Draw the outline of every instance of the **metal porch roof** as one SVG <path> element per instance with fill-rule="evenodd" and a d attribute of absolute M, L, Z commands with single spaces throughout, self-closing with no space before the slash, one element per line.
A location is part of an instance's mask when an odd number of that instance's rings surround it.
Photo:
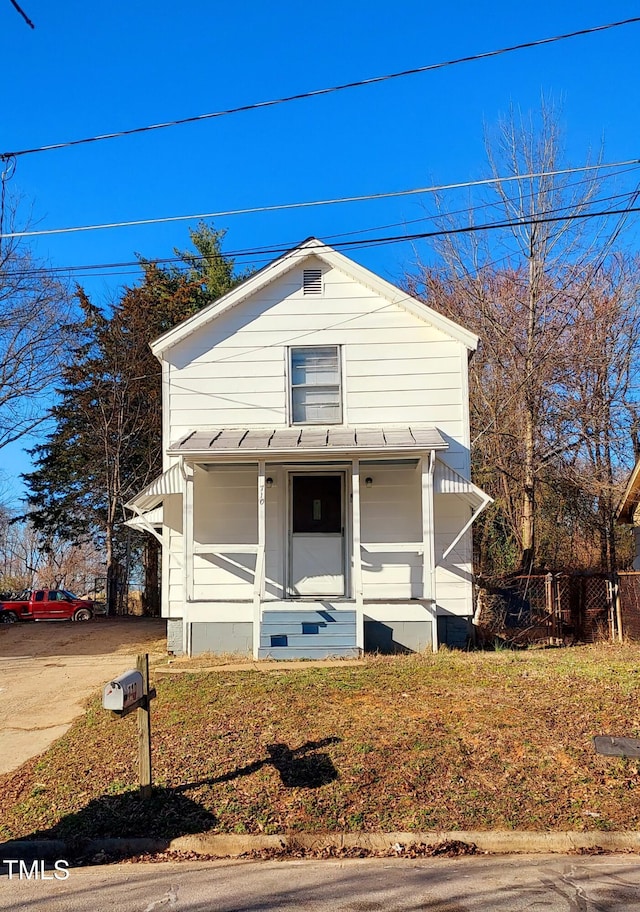
<path fill-rule="evenodd" d="M 340 452 L 367 452 L 402 451 L 423 452 L 431 450 L 444 450 L 448 446 L 436 428 L 430 427 L 410 426 L 370 427 L 320 426 L 306 425 L 299 427 L 232 429 L 203 429 L 191 432 L 169 448 L 169 453 L 173 455 L 250 456 L 270 457 L 300 454 L 324 454 Z"/>
<path fill-rule="evenodd" d="M 125 505 L 129 509 L 138 513 L 141 511 L 146 513 L 159 505 L 168 494 L 181 494 L 183 490 L 183 481 L 180 463 L 176 463 L 158 477 L 148 486 Z"/>
<path fill-rule="evenodd" d="M 434 480 L 434 493 L 439 494 L 456 494 L 462 497 L 474 510 L 481 505 L 487 506 L 493 499 L 474 484 L 437 458 L 435 467 Z"/>

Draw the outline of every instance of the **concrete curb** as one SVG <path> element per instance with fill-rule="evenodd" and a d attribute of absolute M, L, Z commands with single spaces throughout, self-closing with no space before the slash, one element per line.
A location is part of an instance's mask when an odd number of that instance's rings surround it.
<path fill-rule="evenodd" d="M 324 849 L 361 849 L 373 852 L 387 852 L 399 845 L 407 850 L 416 845 L 434 846 L 451 841 L 474 844 L 480 852 L 495 854 L 564 854 L 577 851 L 599 849 L 609 852 L 640 852 L 640 831 L 598 832 L 566 831 L 558 832 L 500 831 L 429 831 L 429 832 L 293 834 L 271 835 L 202 834 L 188 835 L 169 840 L 141 838 L 125 838 L 76 840 L 16 840 L 0 844 L 0 862 L 10 859 L 27 860 L 39 859 L 53 860 L 77 857 L 91 857 L 103 853 L 108 856 L 127 856 L 168 852 L 190 853 L 223 857 L 237 857 L 254 851 L 296 849 L 318 852 Z"/>

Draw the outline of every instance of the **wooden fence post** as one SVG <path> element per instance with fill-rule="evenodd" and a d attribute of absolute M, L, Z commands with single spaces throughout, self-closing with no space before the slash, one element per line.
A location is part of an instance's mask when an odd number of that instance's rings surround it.
<path fill-rule="evenodd" d="M 546 611 L 550 618 L 550 622 L 549 631 L 550 629 L 549 643 L 552 644 L 556 635 L 556 627 L 554 606 L 553 577 L 550 572 L 545 575 L 545 595 Z"/>
<path fill-rule="evenodd" d="M 613 595 L 615 602 L 615 610 L 617 625 L 618 639 L 620 643 L 624 642 L 623 620 L 622 615 L 622 608 L 620 592 L 620 583 L 619 578 L 616 573 L 613 578 L 614 579 L 613 590 Z"/>

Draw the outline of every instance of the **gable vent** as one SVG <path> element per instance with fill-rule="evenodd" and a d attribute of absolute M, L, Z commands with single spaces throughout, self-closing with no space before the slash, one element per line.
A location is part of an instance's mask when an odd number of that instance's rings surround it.
<path fill-rule="evenodd" d="M 303 295 L 322 295 L 322 278 L 321 269 L 303 269 Z"/>

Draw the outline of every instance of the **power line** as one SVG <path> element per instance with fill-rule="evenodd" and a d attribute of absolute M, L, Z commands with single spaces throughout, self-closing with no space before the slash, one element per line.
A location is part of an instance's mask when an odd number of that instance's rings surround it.
<path fill-rule="evenodd" d="M 563 221 L 583 220 L 587 219 L 620 215 L 625 216 L 631 213 L 640 212 L 640 207 L 630 207 L 620 210 L 607 210 L 569 215 L 565 215 L 509 220 L 502 222 L 468 226 L 434 231 L 372 239 L 364 242 L 352 241 L 338 242 L 332 246 L 342 248 L 347 247 L 358 250 L 362 247 L 373 246 L 418 240 L 448 235 L 454 235 L 517 227 L 521 227 Z"/>
<path fill-rule="evenodd" d="M 627 216 L 631 213 L 640 212 L 640 207 L 627 206 L 623 209 L 606 209 L 598 211 L 559 215 L 550 215 L 495 222 L 400 235 L 387 236 L 375 238 L 334 241 L 331 246 L 340 249 L 365 249 L 390 244 L 422 240 L 449 235 L 456 235 L 557 222 L 563 222 L 613 216 Z M 130 267 L 141 266 L 141 260 L 60 267 L 53 267 L 11 272 L 15 276 L 25 276 L 46 273 L 67 273 L 101 269 L 119 269 Z M 227 252 L 223 255 L 234 259 L 254 257 L 252 262 L 256 262 L 258 257 L 277 257 L 291 250 L 291 245 L 278 245 Z M 182 262 L 181 256 L 147 260 L 152 265 L 163 266 Z M 608 199 L 637 196 L 637 189 L 624 194 L 619 194 Z M 206 254 L 193 259 L 206 260 Z M 308 256 L 308 250 L 301 251 L 301 255 Z M 607 201 L 602 199 L 597 202 Z"/>
<path fill-rule="evenodd" d="M 391 80 L 433 71 L 460 64 L 491 58 L 520 50 L 538 47 L 573 38 L 601 32 L 623 26 L 640 22 L 640 16 L 627 19 L 510 46 L 490 51 L 462 57 L 396 72 L 273 99 L 222 110 L 130 129 L 96 135 L 79 139 L 13 151 L 0 152 L 0 159 L 50 151 L 172 127 L 275 106 L 299 100 L 326 95 L 354 88 L 385 82 Z"/>
<path fill-rule="evenodd" d="M 323 240 L 331 244 L 334 239 L 370 233 L 374 231 L 379 231 L 433 220 L 435 217 L 432 213 L 411 219 L 404 219 L 391 223 L 352 230 L 347 232 L 340 232 L 333 235 L 323 235 Z M 448 218 L 457 215 L 475 213 L 481 210 L 501 208 L 504 202 L 500 197 L 486 202 L 473 205 L 467 205 L 460 209 L 447 210 L 444 214 Z M 520 193 L 516 196 L 504 198 L 506 202 L 520 201 L 525 198 L 533 197 L 536 190 L 532 189 L 524 193 Z M 574 188 L 593 179 L 588 176 L 580 180 L 569 182 L 563 185 L 562 189 Z M 637 168 L 630 167 L 622 170 L 607 174 L 606 178 L 618 177 L 624 174 L 633 173 Z M 602 201 L 621 198 L 631 194 L 627 192 L 600 199 Z M 571 204 L 546 211 L 562 211 L 571 208 Z M 592 199 L 592 204 L 598 201 Z"/>
<path fill-rule="evenodd" d="M 453 190 L 553 176 L 558 176 L 606 169 L 640 165 L 640 158 L 618 162 L 589 165 L 578 167 L 482 179 L 416 188 L 354 196 L 272 205 L 177 216 L 171 216 L 69 227 L 5 233 L 0 234 L 0 238 L 21 238 L 93 231 L 129 227 L 134 227 L 183 221 L 191 221 L 251 214 L 369 201 Z"/>
<path fill-rule="evenodd" d="M 31 29 L 36 29 L 34 24 L 21 7 L 15 0 L 10 0 L 10 2 L 22 17 L 26 23 Z"/>

